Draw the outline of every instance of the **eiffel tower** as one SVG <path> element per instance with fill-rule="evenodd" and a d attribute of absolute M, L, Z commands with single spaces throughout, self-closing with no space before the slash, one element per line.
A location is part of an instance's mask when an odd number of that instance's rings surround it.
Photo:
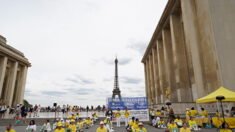
<path fill-rule="evenodd" d="M 118 60 L 116 57 L 115 62 L 115 72 L 114 87 L 112 97 L 113 100 L 117 94 L 117 97 L 118 95 L 120 102 L 121 100 L 121 92 L 119 88 L 118 75 Z"/>

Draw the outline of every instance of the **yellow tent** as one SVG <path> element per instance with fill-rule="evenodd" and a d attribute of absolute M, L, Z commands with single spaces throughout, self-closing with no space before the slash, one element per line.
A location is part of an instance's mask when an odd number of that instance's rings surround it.
<path fill-rule="evenodd" d="M 225 102 L 235 102 L 235 92 L 229 90 L 223 87 L 220 87 L 220 88 L 208 95 L 197 100 L 196 99 L 196 103 L 202 104 L 203 103 L 210 103 L 217 102 L 216 97 L 217 96 L 223 96 L 226 98 L 222 101 Z"/>

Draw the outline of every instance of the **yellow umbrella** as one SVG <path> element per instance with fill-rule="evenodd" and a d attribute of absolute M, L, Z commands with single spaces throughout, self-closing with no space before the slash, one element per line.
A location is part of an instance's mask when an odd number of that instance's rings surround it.
<path fill-rule="evenodd" d="M 196 99 L 196 103 L 202 104 L 203 103 L 211 103 L 219 101 L 215 98 L 218 96 L 223 96 L 226 98 L 222 101 L 225 102 L 235 102 L 235 92 L 229 90 L 223 87 L 220 87 L 220 88 L 206 96 L 201 98 L 197 100 Z"/>

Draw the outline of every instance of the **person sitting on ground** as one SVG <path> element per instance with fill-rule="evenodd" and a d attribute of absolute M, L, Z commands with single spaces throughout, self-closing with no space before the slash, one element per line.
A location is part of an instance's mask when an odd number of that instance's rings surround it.
<path fill-rule="evenodd" d="M 180 128 L 180 132 L 191 132 L 191 129 L 187 127 L 187 123 L 185 122 L 184 121 L 183 126 L 184 127 Z"/>
<path fill-rule="evenodd" d="M 104 126 L 104 122 L 102 121 L 101 120 L 100 125 L 96 130 L 96 132 L 109 132 L 107 130 Z"/>
<path fill-rule="evenodd" d="M 131 121 L 129 121 L 128 126 L 126 128 L 128 132 L 131 132 L 131 129 L 135 122 L 135 117 L 132 117 Z"/>
<path fill-rule="evenodd" d="M 63 126 L 61 122 L 58 122 L 57 125 L 56 130 L 55 128 L 54 132 L 65 132 L 65 129 L 61 127 Z"/>
<path fill-rule="evenodd" d="M 79 113 L 76 113 L 75 119 L 77 122 L 80 116 Z"/>
<path fill-rule="evenodd" d="M 44 124 L 42 126 L 40 131 L 45 132 L 50 132 L 51 130 L 51 128 L 49 120 L 46 120 Z"/>
<path fill-rule="evenodd" d="M 104 123 L 104 125 L 106 129 L 110 132 L 113 131 L 112 126 L 112 120 L 111 122 L 110 117 L 108 117 L 103 121 Z"/>
<path fill-rule="evenodd" d="M 158 128 L 166 128 L 166 125 L 164 120 L 162 119 L 164 118 L 160 118 L 160 122 L 159 120 L 157 124 L 158 126 Z"/>
<path fill-rule="evenodd" d="M 12 125 L 10 123 L 7 127 L 6 125 L 6 131 L 4 132 L 16 132 L 13 128 L 12 130 Z"/>
<path fill-rule="evenodd" d="M 77 132 L 77 128 L 75 124 L 75 120 L 73 118 L 70 122 L 70 124 L 68 128 L 71 129 L 71 132 Z"/>
<path fill-rule="evenodd" d="M 86 122 L 86 127 L 87 129 L 91 127 L 93 125 L 93 121 L 89 118 L 91 117 L 87 117 Z"/>
<path fill-rule="evenodd" d="M 26 132 L 36 132 L 36 125 L 34 120 L 31 120 L 29 123 L 29 124 L 26 129 Z"/>
<path fill-rule="evenodd" d="M 183 122 L 180 118 L 180 116 L 176 116 L 178 117 L 173 121 L 177 124 L 178 128 L 181 128 L 183 124 Z"/>
<path fill-rule="evenodd" d="M 160 117 L 161 116 L 161 112 L 162 111 L 158 110 L 155 112 L 155 116 Z"/>
<path fill-rule="evenodd" d="M 141 122 L 138 124 L 139 126 L 136 130 L 135 132 L 147 132 L 147 130 L 144 126 L 142 122 Z"/>
<path fill-rule="evenodd" d="M 155 116 L 153 120 L 152 121 L 152 126 L 155 127 L 157 126 L 157 122 L 158 122 L 160 118 Z"/>
<path fill-rule="evenodd" d="M 219 110 L 216 110 L 215 116 L 216 114 L 217 117 L 221 117 L 223 115 L 217 111 Z"/>
<path fill-rule="evenodd" d="M 190 111 L 190 117 L 195 117 L 198 113 L 198 112 L 193 106 Z"/>
<path fill-rule="evenodd" d="M 201 108 L 201 112 L 202 111 L 199 115 L 203 118 L 206 118 L 208 115 L 207 111 L 203 108 Z"/>
<path fill-rule="evenodd" d="M 178 131 L 178 127 L 174 121 L 175 120 L 171 120 L 169 125 L 168 126 L 169 131 L 172 132 L 177 132 Z"/>
<path fill-rule="evenodd" d="M 190 118 L 190 120 L 188 122 L 191 130 L 198 130 L 198 126 L 195 120 L 193 119 L 195 118 Z"/>
<path fill-rule="evenodd" d="M 229 127 L 229 126 L 225 121 L 222 125 L 222 129 L 221 127 L 220 132 L 232 132 L 231 128 L 230 130 Z"/>
<path fill-rule="evenodd" d="M 84 122 L 82 122 L 81 118 L 79 118 L 77 124 L 77 129 L 79 132 L 83 131 L 84 126 Z"/>
<path fill-rule="evenodd" d="M 190 109 L 188 108 L 186 108 L 186 112 L 185 113 L 187 122 L 189 119 L 190 119 L 191 115 Z"/>
<path fill-rule="evenodd" d="M 137 118 L 136 117 L 135 122 L 132 126 L 132 128 L 131 128 L 133 132 L 135 132 L 136 128 L 137 130 L 139 126 L 138 123 L 139 125 L 139 119 Z"/>

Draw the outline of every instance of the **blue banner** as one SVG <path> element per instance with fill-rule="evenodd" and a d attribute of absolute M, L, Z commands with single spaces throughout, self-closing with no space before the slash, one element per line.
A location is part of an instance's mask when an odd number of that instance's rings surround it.
<path fill-rule="evenodd" d="M 107 101 L 107 106 L 113 110 L 117 110 L 119 108 L 122 110 L 126 110 L 124 109 L 128 108 L 128 110 L 139 110 L 148 109 L 148 106 L 146 97 L 123 97 L 120 101 L 119 98 L 111 99 L 113 98 L 108 98 Z"/>

